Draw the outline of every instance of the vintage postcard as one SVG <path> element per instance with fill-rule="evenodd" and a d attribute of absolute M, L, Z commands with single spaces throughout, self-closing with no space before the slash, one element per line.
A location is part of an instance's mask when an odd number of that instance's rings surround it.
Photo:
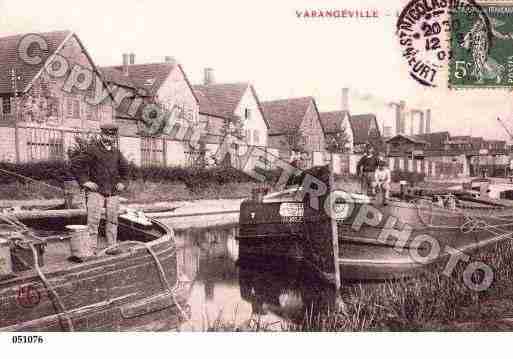
<path fill-rule="evenodd" d="M 92 1 L 73 3 L 57 0 L 38 2 L 0 0 L 0 333 L 23 332 L 8 337 L 11 344 L 45 344 L 47 332 L 239 332 L 512 331 L 513 322 L 513 1 L 446 0 L 254 1 Z"/>

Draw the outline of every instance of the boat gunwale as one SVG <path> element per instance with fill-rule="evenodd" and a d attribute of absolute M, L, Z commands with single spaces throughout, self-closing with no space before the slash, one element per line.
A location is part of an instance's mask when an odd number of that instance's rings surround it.
<path fill-rule="evenodd" d="M 68 261 L 67 265 L 64 269 L 61 263 L 57 263 L 41 267 L 42 270 L 49 280 L 62 275 L 84 272 L 95 269 L 103 265 L 113 264 L 116 262 L 123 261 L 132 257 L 141 256 L 151 256 L 146 247 L 147 246 L 153 248 L 170 241 L 174 245 L 164 248 L 156 253 L 157 255 L 176 248 L 176 244 L 173 230 L 171 228 L 160 221 L 152 218 L 151 221 L 163 230 L 164 234 L 154 240 L 147 242 L 140 242 L 142 246 L 132 247 L 131 250 L 114 256 L 107 255 L 99 257 L 80 263 L 73 263 Z M 14 277 L 7 278 L 0 281 L 0 295 L 3 290 L 9 290 L 9 288 L 18 284 L 22 284 L 35 279 L 40 279 L 34 268 L 26 271 L 17 272 Z M 122 245 L 123 241 L 118 242 Z"/>

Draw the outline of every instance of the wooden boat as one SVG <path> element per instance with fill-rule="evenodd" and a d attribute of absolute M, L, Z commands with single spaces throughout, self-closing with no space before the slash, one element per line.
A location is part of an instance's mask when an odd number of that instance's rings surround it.
<path fill-rule="evenodd" d="M 511 237 L 513 230 L 513 211 L 505 208 L 465 210 L 456 207 L 452 209 L 441 207 L 424 198 L 411 199 L 392 198 L 386 205 L 364 195 L 352 193 L 340 193 L 333 206 L 334 212 L 330 211 L 328 202 L 329 185 L 325 195 L 319 197 L 319 210 L 308 205 L 310 197 L 301 186 L 306 175 L 310 174 L 325 184 L 329 183 L 329 172 L 327 167 L 318 167 L 305 172 L 297 179 L 292 179 L 285 190 L 264 196 L 262 200 L 247 200 L 241 204 L 239 236 L 239 260 L 273 264 L 273 258 L 280 260 L 286 258 L 306 263 L 328 281 L 335 282 L 340 279 L 359 280 L 395 278 L 415 275 L 440 265 L 445 266 L 452 253 L 458 251 L 471 254 Z"/>
<path fill-rule="evenodd" d="M 67 224 L 85 224 L 84 210 L 49 210 L 42 212 L 20 212 L 13 216 L 0 216 L 0 238 L 10 241 L 10 249 L 14 271 L 11 275 L 0 276 L 0 331 L 108 331 L 141 330 L 168 330 L 176 327 L 187 314 L 184 305 L 189 290 L 188 283 L 179 280 L 173 231 L 158 220 L 151 220 L 151 225 L 143 227 L 120 217 L 118 229 L 118 243 L 114 249 L 119 249 L 120 253 L 108 255 L 116 251 L 105 250 L 96 256 L 81 263 L 70 261 L 69 237 L 64 229 Z"/>

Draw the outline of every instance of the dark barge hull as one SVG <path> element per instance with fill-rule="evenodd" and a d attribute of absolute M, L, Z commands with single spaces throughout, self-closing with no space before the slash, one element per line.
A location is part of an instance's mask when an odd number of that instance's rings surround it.
<path fill-rule="evenodd" d="M 355 204 L 351 214 L 343 220 L 337 221 L 338 242 L 339 252 L 335 261 L 340 269 L 341 280 L 375 280 L 417 276 L 427 271 L 432 271 L 437 268 L 443 270 L 451 255 L 449 251 L 453 249 L 470 255 L 490 247 L 509 236 L 500 237 L 483 227 L 470 228 L 479 221 L 495 227 L 494 232 L 513 232 L 513 213 L 509 211 L 474 211 L 470 212 L 452 211 L 423 203 L 410 203 L 392 200 L 387 206 L 375 207 L 380 213 L 381 217 L 378 224 L 371 226 L 365 223 L 359 227 L 354 225 L 357 216 L 366 204 Z M 284 259 L 303 262 L 328 281 L 334 281 L 332 235 L 330 218 L 318 214 L 309 218 L 306 212 L 304 221 L 284 221 L 279 214 L 280 203 L 267 203 L 248 201 L 241 205 L 239 241 L 239 261 L 256 262 L 271 265 L 280 262 Z M 426 235 L 436 240 L 440 247 L 437 257 L 418 260 L 418 256 L 429 255 L 430 245 L 421 245 L 413 239 Z M 407 225 L 412 231 L 405 241 L 398 245 L 396 236 L 379 237 L 381 233 L 393 230 L 403 230 Z M 389 221 L 393 217 L 396 221 Z"/>
<path fill-rule="evenodd" d="M 126 242 L 126 250 L 121 254 L 113 256 L 106 255 L 86 262 L 66 265 L 50 263 L 42 267 L 42 271 L 53 288 L 55 295 L 45 285 L 34 269 L 16 273 L 16 277 L 0 281 L 0 331 L 100 331 L 169 330 L 177 327 L 181 318 L 181 310 L 186 300 L 187 286 L 178 285 L 176 250 L 172 231 L 160 222 L 155 221 L 152 230 L 158 235 L 148 237 L 120 220 L 118 239 L 122 241 L 142 241 L 134 246 Z M 62 224 L 84 222 L 84 217 L 60 219 Z M 163 271 L 159 271 L 159 265 L 146 246 L 150 248 L 157 257 Z M 57 218 L 50 220 L 55 226 Z M 37 219 L 33 223 L 45 220 Z"/>

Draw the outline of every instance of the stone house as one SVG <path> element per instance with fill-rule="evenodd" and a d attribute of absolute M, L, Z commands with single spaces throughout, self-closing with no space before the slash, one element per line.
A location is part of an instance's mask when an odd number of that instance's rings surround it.
<path fill-rule="evenodd" d="M 174 131 L 167 133 L 158 133 L 154 135 L 142 134 L 140 129 L 144 106 L 148 104 L 154 104 L 165 110 L 169 111 L 187 127 L 189 132 L 199 124 L 199 102 L 182 66 L 171 57 L 165 57 L 165 62 L 139 64 L 135 64 L 135 54 L 123 54 L 123 65 L 100 68 L 105 80 L 111 87 L 116 88 L 115 97 L 120 105 L 116 108 L 115 117 L 120 126 L 120 147 L 130 160 L 139 165 L 160 165 L 164 166 L 181 165 L 191 165 L 196 159 L 196 149 L 190 145 L 188 134 L 177 135 L 182 131 Z"/>
<path fill-rule="evenodd" d="M 384 152 L 385 150 L 384 142 L 377 121 L 375 114 L 360 114 L 358 115 L 351 115 L 349 118 L 353 132 L 353 144 L 354 152 L 359 154 L 364 153 L 366 146 L 370 145 L 378 152 Z"/>
<path fill-rule="evenodd" d="M 270 125 L 268 143 L 269 147 L 278 149 L 280 158 L 288 160 L 295 149 L 294 147 L 298 147 L 311 158 L 317 153 L 324 153 L 326 148 L 325 135 L 316 103 L 313 97 L 303 97 L 299 98 L 292 98 L 272 101 L 262 102 L 262 106 L 264 114 Z"/>
<path fill-rule="evenodd" d="M 245 82 L 237 83 L 214 83 L 213 70 L 209 68 L 204 70 L 204 79 L 203 84 L 193 86 L 195 92 L 199 100 L 200 108 L 199 107 L 200 121 L 205 127 L 205 134 L 203 140 L 206 144 L 206 148 L 210 156 L 214 153 L 228 131 L 233 131 L 233 126 L 239 126 L 238 134 L 242 136 L 241 141 L 251 146 L 255 146 L 265 149 L 268 145 L 268 135 L 269 125 L 262 109 L 260 101 L 254 87 L 250 84 Z"/>
<path fill-rule="evenodd" d="M 337 136 L 344 136 L 347 141 L 344 152 L 347 153 L 353 153 L 354 141 L 354 135 L 353 130 L 350 119 L 350 115 L 349 111 L 344 110 L 340 111 L 322 112 L 321 111 L 320 116 L 321 123 L 324 129 L 326 140 L 327 145 L 332 141 L 334 141 Z"/>
<path fill-rule="evenodd" d="M 112 97 L 93 60 L 77 35 L 68 30 L 26 35 L 22 34 L 0 38 L 0 139 L 0 161 L 21 162 L 61 159 L 65 159 L 67 148 L 73 144 L 76 136 L 97 132 L 101 123 L 113 121 Z M 97 95 L 101 93 L 102 101 L 96 101 Z"/>

